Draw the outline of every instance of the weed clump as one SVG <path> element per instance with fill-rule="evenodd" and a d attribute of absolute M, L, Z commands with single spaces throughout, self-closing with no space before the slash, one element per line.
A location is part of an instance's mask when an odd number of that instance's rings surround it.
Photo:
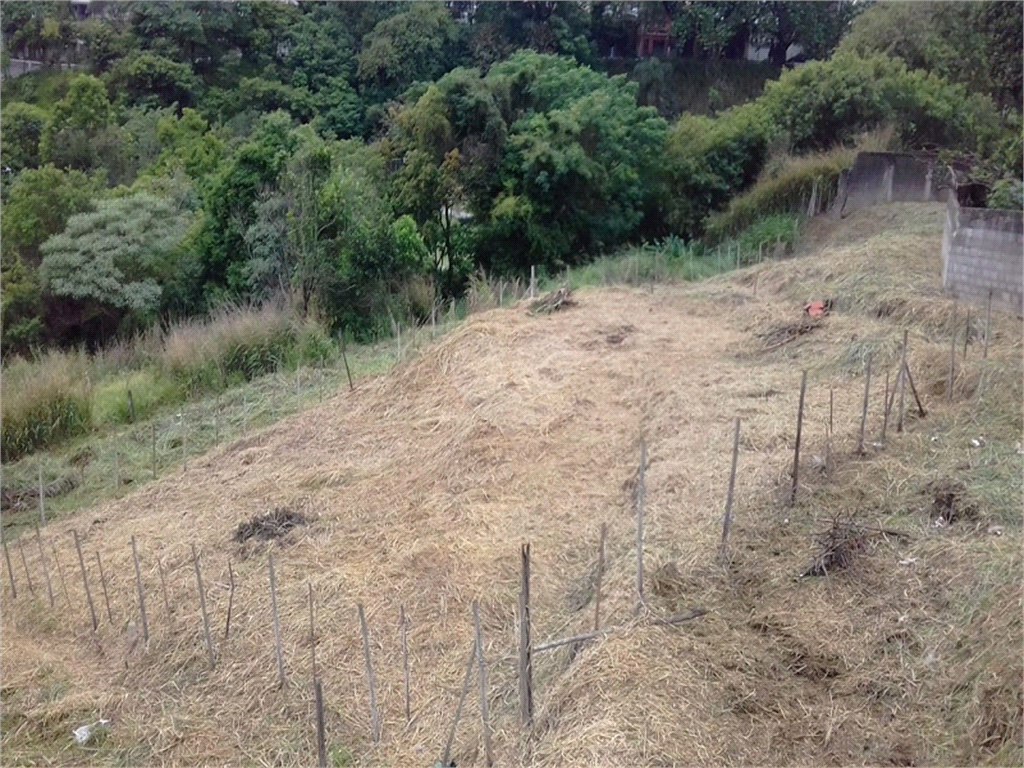
<path fill-rule="evenodd" d="M 19 358 L 5 368 L 3 376 L 3 395 L 0 409 L 0 456 L 6 464 L 34 451 L 87 432 L 91 423 L 91 395 L 87 366 L 83 353 L 52 352 L 35 362 L 29 362 Z"/>

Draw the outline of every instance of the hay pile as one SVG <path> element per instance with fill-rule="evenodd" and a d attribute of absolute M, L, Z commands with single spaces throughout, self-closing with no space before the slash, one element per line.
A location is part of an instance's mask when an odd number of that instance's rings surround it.
<path fill-rule="evenodd" d="M 193 462 L 186 472 L 47 528 L 66 573 L 74 607 L 53 613 L 38 597 L 3 598 L 4 755 L 7 762 L 166 764 L 309 764 L 315 759 L 307 590 L 316 598 L 316 653 L 326 696 L 329 763 L 433 765 L 441 756 L 472 641 L 471 602 L 480 600 L 497 763 L 539 765 L 1020 763 L 1020 458 L 1013 445 L 1021 430 L 1020 325 L 1000 315 L 988 360 L 963 367 L 953 407 L 933 391 L 946 372 L 935 284 L 940 230 L 902 237 L 890 255 L 884 233 L 857 245 L 825 244 L 823 255 L 764 266 L 685 288 L 589 290 L 573 311 L 537 316 L 506 308 L 479 314 L 392 373 Z M 880 283 L 908 273 L 920 282 L 904 299 L 931 312 L 911 328 L 910 365 L 930 407 L 928 419 L 907 418 L 907 431 L 868 460 L 853 456 L 860 416 L 862 343 L 867 341 L 879 370 L 902 326 L 857 308 L 869 306 L 855 291 L 819 330 L 763 355 L 757 332 L 792 319 L 809 295 L 844 296 L 836 286 L 870 261 Z M 531 541 L 533 638 L 536 644 L 591 629 L 598 530 L 609 524 L 601 624 L 635 620 L 632 490 L 641 433 L 648 443 L 646 556 L 649 574 L 669 574 L 649 596 L 653 616 L 706 607 L 708 616 L 678 626 L 639 628 L 534 657 L 535 726 L 527 735 L 518 726 L 516 656 L 519 543 Z M 856 554 L 858 566 L 823 578 L 796 580 L 816 550 L 820 520 L 844 513 L 871 526 L 911 529 L 911 542 L 872 536 Z M 829 386 L 835 391 L 833 462 L 826 474 L 806 470 L 797 508 L 779 506 L 788 486 L 800 369 L 811 369 L 804 424 L 804 457 L 823 454 Z M 70 531 L 80 534 L 94 583 L 94 550 L 103 557 L 115 622 L 92 634 Z M 948 474 L 964 482 L 979 515 L 941 529 L 933 526 L 926 484 Z M 735 415 L 743 420 L 730 564 L 715 566 Z M 240 524 L 280 507 L 311 521 L 288 531 L 290 544 L 231 541 Z M 365 603 L 383 723 L 382 744 L 372 744 L 356 602 Z M 148 652 L 126 653 L 135 583 L 130 538 L 138 541 L 151 633 Z M 478 704 L 469 696 L 452 755 L 458 766 L 483 763 Z M 199 548 L 217 649 L 218 667 L 208 670 L 190 545 Z M 277 690 L 266 555 L 274 551 L 287 686 Z M 103 716 L 113 720 L 105 741 L 90 752 L 70 746 L 70 729 Z M 399 613 L 408 614 L 413 721 L 405 723 Z M 224 640 L 230 560 L 235 580 L 231 636 Z M 968 437 L 982 429 L 987 442 L 962 470 Z M 942 206 L 904 206 L 903 226 Z M 758 299 L 734 302 L 760 269 Z M 872 212 L 863 210 L 839 227 L 870 227 Z M 171 613 L 163 605 L 159 569 L 164 569 Z M 29 567 L 38 569 L 38 553 L 26 547 Z M 994 521 L 1006 531 L 1001 537 L 985 533 Z"/>

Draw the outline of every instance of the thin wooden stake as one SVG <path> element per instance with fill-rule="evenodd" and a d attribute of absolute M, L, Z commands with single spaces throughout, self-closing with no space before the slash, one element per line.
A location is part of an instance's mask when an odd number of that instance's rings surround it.
<path fill-rule="evenodd" d="M 381 737 L 381 722 L 377 703 L 375 679 L 370 652 L 368 628 L 366 623 L 363 603 L 357 603 L 357 609 L 360 622 L 360 627 L 363 640 L 364 658 L 367 673 L 371 718 L 372 737 L 375 744 L 379 744 Z"/>
<path fill-rule="evenodd" d="M 737 468 L 740 430 L 741 422 L 740 418 L 736 416 L 732 455 L 732 459 L 723 524 L 722 536 L 718 556 L 719 562 L 725 562 L 728 558 L 728 541 L 731 524 L 734 495 L 735 481 Z"/>
<path fill-rule="evenodd" d="M 869 403 L 872 357 L 869 355 L 866 366 L 865 381 L 865 385 L 862 408 L 862 417 L 858 442 L 857 450 L 860 455 L 865 453 L 864 444 L 868 407 Z"/>
<path fill-rule="evenodd" d="M 283 688 L 286 681 L 283 660 L 280 625 L 276 592 L 276 582 L 273 557 L 273 553 L 271 551 L 268 556 L 270 587 L 272 603 L 273 629 L 276 659 L 278 671 L 279 687 Z"/>
<path fill-rule="evenodd" d="M 594 630 L 600 629 L 600 613 L 602 590 L 603 575 L 605 566 L 605 546 L 607 530 L 607 523 L 602 523 L 600 533 L 597 570 L 595 592 L 595 609 Z"/>
<path fill-rule="evenodd" d="M 349 365 L 347 359 L 345 330 L 342 331 L 342 347 L 341 349 L 348 382 L 350 386 L 350 391 L 354 391 L 354 387 Z"/>
<path fill-rule="evenodd" d="M 50 576 L 42 542 L 39 527 L 35 525 L 36 540 L 39 552 L 45 580 L 46 584 L 48 598 L 51 608 L 55 608 L 55 604 Z"/>
<path fill-rule="evenodd" d="M 827 428 L 825 449 L 826 453 L 825 460 L 825 469 L 827 473 L 831 468 L 831 443 L 833 432 L 833 417 L 834 395 L 834 389 L 830 385 L 829 392 L 829 416 Z"/>
<path fill-rule="evenodd" d="M 93 626 L 93 632 L 97 631 L 98 627 L 98 622 L 88 582 L 87 573 L 85 566 L 79 538 L 77 534 L 77 530 L 73 529 L 73 536 L 79 560 L 84 585 Z"/>
<path fill-rule="evenodd" d="M 953 398 L 953 391 L 955 376 L 955 356 L 957 336 L 956 325 L 958 305 L 954 300 L 953 313 L 953 323 L 952 321 L 953 330 L 951 336 L 951 347 L 949 373 L 947 391 L 947 402 L 952 404 Z"/>
<path fill-rule="evenodd" d="M 164 572 L 161 559 L 157 557 L 158 572 L 161 584 L 162 595 L 169 622 L 173 622 L 173 615 L 167 591 Z"/>
<path fill-rule="evenodd" d="M 101 583 L 103 590 L 104 598 L 110 624 L 113 625 L 114 621 L 112 615 L 107 584 L 99 552 L 97 550 L 95 554 L 101 578 Z"/>
<path fill-rule="evenodd" d="M 905 377 L 901 377 L 899 384 L 898 411 L 897 416 L 897 433 L 902 433 L 903 429 L 903 422 L 905 399 Z M 903 346 L 901 356 L 901 371 L 905 372 L 909 370 L 907 364 L 908 330 L 904 329 Z"/>
<path fill-rule="evenodd" d="M 636 587 L 638 602 L 638 609 L 645 604 L 644 595 L 644 560 L 643 556 L 645 488 L 646 454 L 646 440 L 641 436 L 640 447 L 640 459 L 636 497 L 636 556 L 637 560 L 636 579 Z"/>
<path fill-rule="evenodd" d="M 115 488 L 115 492 L 119 492 L 121 484 L 119 461 L 119 451 L 115 450 L 114 455 L 114 468 Z"/>
<path fill-rule="evenodd" d="M 400 621 L 403 667 L 403 675 L 405 702 L 405 711 L 407 724 L 411 723 L 410 686 L 410 680 L 407 636 L 408 622 L 403 603 L 400 607 Z"/>
<path fill-rule="evenodd" d="M 477 650 L 477 646 L 474 638 L 474 640 L 467 663 L 461 690 L 460 696 L 441 761 L 441 766 L 447 766 L 451 765 L 450 758 L 458 723 L 460 719 L 465 700 L 467 696 Z"/>
<path fill-rule="evenodd" d="M 55 544 L 51 541 L 51 547 L 61 583 L 67 605 L 71 608 L 72 604 L 67 584 L 59 558 Z"/>
<path fill-rule="evenodd" d="M 794 455 L 794 461 L 792 473 L 792 487 L 789 501 L 790 505 L 795 504 L 798 490 L 799 462 L 799 458 L 802 428 L 802 424 L 807 375 L 807 370 L 803 370 L 802 374 L 799 398 L 796 435 Z"/>
<path fill-rule="evenodd" d="M 224 637 L 227 639 L 229 635 L 230 626 L 233 601 L 233 597 L 235 589 L 235 582 L 233 574 L 233 568 L 229 559 L 229 576 L 230 584 L 229 599 Z"/>
<path fill-rule="evenodd" d="M 990 335 L 991 335 L 991 311 L 993 292 L 990 288 L 988 295 L 986 315 L 986 324 L 985 339 L 983 351 L 983 359 L 987 359 L 987 355 Z"/>
<path fill-rule="evenodd" d="M 197 586 L 199 591 L 200 603 L 204 629 L 204 633 L 209 662 L 212 669 L 215 665 L 215 658 L 213 645 L 210 631 L 208 614 L 206 605 L 205 592 L 201 576 L 201 571 L 198 556 L 194 542 L 191 546 L 193 560 L 197 581 Z"/>
<path fill-rule="evenodd" d="M 535 266 L 531 264 L 530 273 L 530 297 L 531 299 L 535 298 L 536 283 L 535 270 Z"/>
<path fill-rule="evenodd" d="M 922 418 L 927 415 L 919 397 L 908 365 L 905 368 L 905 374 L 911 389 L 912 394 L 918 407 L 919 414 Z"/>
<path fill-rule="evenodd" d="M 883 445 L 885 444 L 889 413 L 889 395 L 890 373 L 888 369 L 886 371 L 885 386 L 883 402 L 883 422 L 880 441 Z"/>
<path fill-rule="evenodd" d="M 155 421 L 152 425 L 152 466 L 153 480 L 157 479 L 157 465 L 156 442 L 156 425 Z"/>
<path fill-rule="evenodd" d="M 521 583 L 519 609 L 520 626 L 519 649 L 519 681 L 520 715 L 522 726 L 528 726 L 532 721 L 532 669 L 531 646 L 530 589 L 530 543 L 523 543 L 521 547 Z"/>
<path fill-rule="evenodd" d="M 148 630 L 148 623 L 145 606 L 144 591 L 141 576 L 135 536 L 131 537 L 133 557 L 140 614 L 142 621 L 144 643 L 148 646 L 149 637 Z"/>
<path fill-rule="evenodd" d="M 965 362 L 970 334 L 971 308 L 968 307 L 965 325 L 964 340 L 962 358 L 962 362 Z"/>
<path fill-rule="evenodd" d="M 318 673 L 315 648 L 316 640 L 314 615 L 313 594 L 311 583 L 307 582 L 308 594 L 308 603 L 309 617 L 311 658 L 312 676 L 315 682 L 318 678 Z"/>
<path fill-rule="evenodd" d="M 248 414 L 247 399 L 247 395 L 243 394 L 243 437 L 247 437 Z"/>
<path fill-rule="evenodd" d="M 35 595 L 34 587 L 27 564 L 27 559 L 25 555 L 22 539 L 18 538 L 18 543 L 22 561 L 26 576 L 26 580 L 29 587 L 29 591 L 34 595 Z"/>
<path fill-rule="evenodd" d="M 326 768 L 327 763 L 326 750 L 325 725 L 322 685 L 320 680 L 317 677 L 314 681 L 314 692 L 316 715 L 317 745 L 318 759 L 318 768 Z"/>
<path fill-rule="evenodd" d="M 40 523 L 43 528 L 46 524 L 46 520 L 44 504 L 44 496 L 45 498 L 43 483 L 42 461 L 40 461 L 38 465 L 38 495 L 39 501 Z"/>
<path fill-rule="evenodd" d="M 477 649 L 478 673 L 480 696 L 480 707 L 486 763 L 489 768 L 493 765 L 493 756 L 491 740 L 491 731 L 488 708 L 487 679 L 484 649 L 479 611 L 479 601 L 474 599 L 473 606 L 475 641 Z"/>
<path fill-rule="evenodd" d="M 9 576 L 9 581 L 12 599 L 17 599 L 17 591 L 15 578 L 9 554 L 9 551 L 6 540 L 3 543 L 3 548 Z"/>

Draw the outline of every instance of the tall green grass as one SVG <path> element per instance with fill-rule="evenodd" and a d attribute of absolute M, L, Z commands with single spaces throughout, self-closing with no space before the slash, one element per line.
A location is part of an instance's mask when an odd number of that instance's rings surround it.
<path fill-rule="evenodd" d="M 50 352 L 33 361 L 17 358 L 5 366 L 0 384 L 2 395 L 0 399 L 0 460 L 8 462 L 39 449 L 87 432 L 91 425 L 92 397 L 88 358 L 84 352 Z"/>
<path fill-rule="evenodd" d="M 0 452 L 3 462 L 13 461 L 38 449 L 51 447 L 95 428 L 142 420 L 199 394 L 220 392 L 227 388 L 281 370 L 293 370 L 299 366 L 322 366 L 332 364 L 338 349 L 323 326 L 314 318 L 300 319 L 278 306 L 257 307 L 236 307 L 223 310 L 208 321 L 184 321 L 165 331 L 156 328 L 129 341 L 118 342 L 90 357 L 82 351 L 45 353 L 32 360 L 16 358 L 3 368 L 0 384 L 3 388 L 0 415 Z"/>
<path fill-rule="evenodd" d="M 237 307 L 221 311 L 209 322 L 195 321 L 182 323 L 170 329 L 165 336 L 160 362 L 161 371 L 182 387 L 186 395 L 220 390 L 278 370 L 294 368 L 300 363 L 323 364 L 333 359 L 335 352 L 334 344 L 324 328 L 313 319 L 297 320 L 286 311 L 267 303 L 262 307 Z"/>
<path fill-rule="evenodd" d="M 707 225 L 705 239 L 710 243 L 716 243 L 735 236 L 761 222 L 779 215 L 804 215 L 816 186 L 820 210 L 826 208 L 836 197 L 841 171 L 852 168 L 857 153 L 855 149 L 840 148 L 825 153 L 780 159 L 769 163 L 756 184 L 747 192 L 734 198 L 726 211 L 711 216 Z"/>

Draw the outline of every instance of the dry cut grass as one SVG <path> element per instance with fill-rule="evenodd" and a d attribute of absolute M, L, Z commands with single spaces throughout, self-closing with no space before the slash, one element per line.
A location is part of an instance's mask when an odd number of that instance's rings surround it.
<path fill-rule="evenodd" d="M 814 253 L 687 286 L 577 290 L 577 306 L 547 315 L 529 315 L 525 302 L 478 314 L 386 375 L 191 462 L 186 472 L 47 528 L 68 580 L 71 605 L 52 610 L 40 591 L 2 598 L 3 753 L 9 763 L 309 765 L 314 759 L 308 589 L 316 603 L 316 655 L 327 701 L 328 748 L 335 764 L 431 765 L 442 755 L 472 642 L 472 601 L 480 600 L 496 763 L 534 765 L 808 765 L 1021 764 L 1021 331 L 1018 319 L 995 312 L 987 361 L 975 339 L 957 370 L 952 404 L 942 389 L 952 305 L 938 293 L 941 207 L 908 205 L 864 211 L 818 231 Z M 537 644 L 593 627 L 598 530 L 609 525 L 601 608 L 604 627 L 701 607 L 706 617 L 673 627 L 639 627 L 534 656 L 534 726 L 519 727 L 516 659 L 519 544 L 532 542 L 532 630 Z M 882 378 L 872 379 L 868 455 L 857 455 L 865 350 L 875 355 L 876 373 L 892 367 L 904 328 L 910 329 L 909 363 L 929 415 L 910 416 L 880 444 Z M 647 445 L 645 553 L 648 607 L 636 615 L 633 495 L 640 435 Z M 99 584 L 94 552 L 102 554 L 115 619 L 92 632 L 70 529 L 82 538 L 92 584 Z M 804 300 L 834 295 L 835 311 L 814 331 L 766 353 L 759 333 L 799 318 Z M 858 543 L 841 567 L 803 579 L 836 519 L 858 526 Z M 730 559 L 715 563 L 736 415 L 742 426 Z M 484 762 L 475 679 L 451 755 L 460 767 Z M 372 741 L 356 602 L 365 604 L 382 719 L 381 744 Z M 240 524 L 284 508 L 306 519 L 278 539 L 233 541 Z M 798 503 L 787 507 L 800 370 L 809 370 Z M 278 689 L 267 568 L 268 552 L 274 552 L 287 684 Z M 208 669 L 190 545 L 199 549 L 218 663 Z M 130 536 L 138 541 L 150 626 L 148 647 L 138 637 Z M 86 749 L 71 746 L 69 729 L 101 717 L 112 719 L 106 739 Z M 407 614 L 412 722 L 405 722 L 399 611 Z M 907 302 L 899 314 L 872 311 L 890 292 Z M 225 638 L 229 561 L 236 581 L 229 638 Z M 936 524 L 935 506 L 963 511 L 951 522 Z M 28 568 L 41 573 L 37 549 L 25 540 Z M 825 447 L 831 389 L 833 437 Z M 163 605 L 161 568 L 171 606 Z"/>

